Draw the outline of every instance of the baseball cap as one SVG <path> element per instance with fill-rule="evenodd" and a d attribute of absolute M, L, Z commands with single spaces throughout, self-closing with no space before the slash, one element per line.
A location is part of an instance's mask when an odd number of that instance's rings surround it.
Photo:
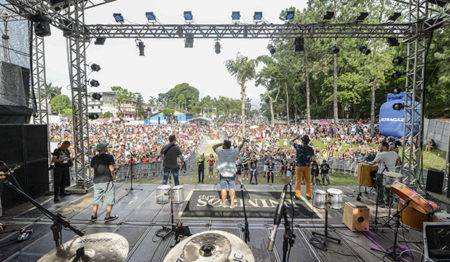
<path fill-rule="evenodd" d="M 96 146 L 96 150 L 100 152 L 101 151 L 109 145 L 108 143 L 98 143 Z"/>

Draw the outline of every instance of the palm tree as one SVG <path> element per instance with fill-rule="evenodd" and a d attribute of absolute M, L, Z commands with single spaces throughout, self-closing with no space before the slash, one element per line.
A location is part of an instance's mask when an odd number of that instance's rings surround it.
<path fill-rule="evenodd" d="M 235 60 L 227 60 L 225 63 L 227 69 L 231 75 L 236 77 L 238 83 L 241 87 L 241 95 L 242 111 L 241 113 L 243 130 L 243 134 L 245 134 L 245 126 L 246 122 L 245 115 L 246 89 L 246 85 L 245 87 L 246 82 L 254 78 L 256 73 L 255 68 L 256 64 L 255 61 L 238 53 Z"/>

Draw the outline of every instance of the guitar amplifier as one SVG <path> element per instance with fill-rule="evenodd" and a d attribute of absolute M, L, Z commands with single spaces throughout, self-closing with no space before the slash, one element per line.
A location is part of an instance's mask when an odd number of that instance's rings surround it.
<path fill-rule="evenodd" d="M 369 216 L 370 211 L 368 207 L 364 205 L 362 205 L 356 202 L 354 203 L 350 202 L 346 202 L 344 208 L 343 218 L 343 222 L 350 230 L 355 231 L 368 231 L 369 229 L 369 220 L 370 214 Z"/>
<path fill-rule="evenodd" d="M 444 172 L 436 169 L 430 168 L 428 170 L 427 176 L 426 187 L 426 191 L 434 192 L 435 193 L 442 194 L 443 185 L 444 181 Z"/>

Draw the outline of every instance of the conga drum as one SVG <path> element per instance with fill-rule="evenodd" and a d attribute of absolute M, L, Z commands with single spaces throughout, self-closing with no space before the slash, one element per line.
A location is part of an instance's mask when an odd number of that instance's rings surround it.
<path fill-rule="evenodd" d="M 438 220 L 432 213 L 424 214 L 418 211 L 409 205 L 409 206 L 404 209 L 400 214 L 401 215 L 400 220 L 402 224 L 414 229 L 421 231 L 423 230 L 423 222 L 439 222 L 439 218 Z M 398 211 L 400 211 L 403 207 L 405 203 L 404 199 L 400 199 L 398 205 Z"/>
<path fill-rule="evenodd" d="M 402 199 L 407 200 L 411 199 L 409 206 L 413 208 L 423 214 L 427 215 L 427 214 L 436 212 L 439 208 L 437 204 L 431 201 L 429 201 L 422 197 L 420 194 L 413 190 L 409 188 L 405 185 L 399 182 L 394 182 L 391 186 L 391 190 L 395 193 Z"/>
<path fill-rule="evenodd" d="M 373 181 L 371 175 L 372 172 L 378 170 L 378 167 L 374 165 L 369 165 L 365 163 L 360 163 L 358 164 L 357 175 L 357 180 L 360 186 L 361 185 L 369 187 L 373 187 Z"/>

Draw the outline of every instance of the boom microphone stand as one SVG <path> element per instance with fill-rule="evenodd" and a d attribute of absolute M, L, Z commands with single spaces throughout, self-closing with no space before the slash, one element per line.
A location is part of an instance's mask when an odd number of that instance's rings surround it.
<path fill-rule="evenodd" d="M 243 229 L 242 227 L 242 232 L 244 232 L 244 239 L 245 243 L 249 242 L 250 240 L 249 234 L 250 236 L 249 228 L 246 211 L 245 205 L 244 188 L 243 184 L 241 179 L 239 179 L 241 186 L 240 184 L 241 189 L 242 199 L 244 215 L 245 223 Z"/>
<path fill-rule="evenodd" d="M 64 227 L 69 229 L 79 236 L 85 235 L 79 230 L 75 228 L 60 214 L 55 214 L 50 211 L 41 205 L 13 184 L 7 180 L 1 182 L 8 187 L 12 189 L 17 193 L 24 197 L 30 202 L 46 216 L 53 221 L 53 225 L 51 227 L 52 232 L 56 247 L 59 247 L 62 243 L 62 228 Z"/>
<path fill-rule="evenodd" d="M 133 159 L 133 154 L 131 154 L 130 165 L 130 188 L 125 190 L 130 191 L 127 193 L 129 193 L 134 190 L 143 190 L 142 188 L 136 189 L 133 188 L 133 170 L 132 170 L 134 158 Z"/>

